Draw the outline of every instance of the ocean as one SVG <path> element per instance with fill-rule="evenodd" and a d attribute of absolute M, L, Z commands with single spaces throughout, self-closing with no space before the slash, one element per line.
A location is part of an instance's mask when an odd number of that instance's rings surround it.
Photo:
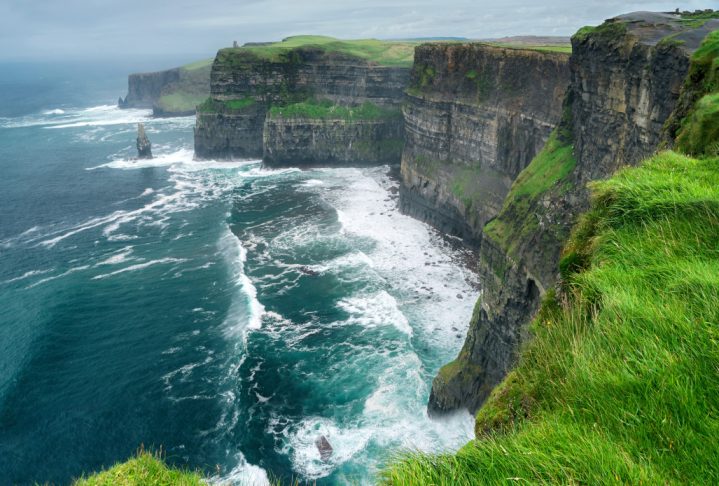
<path fill-rule="evenodd" d="M 126 88 L 125 73 L 116 69 L 59 70 L 46 66 L 0 66 L 0 484 L 69 483 L 74 478 L 127 459 L 141 447 L 162 451 L 169 464 L 203 471 L 217 484 L 266 484 L 268 479 L 311 481 L 320 484 L 372 484 L 378 470 L 401 450 L 452 451 L 472 438 L 473 419 L 466 411 L 434 421 L 426 416 L 426 405 L 433 376 L 461 347 L 478 292 L 477 276 L 467 268 L 468 253 L 457 243 L 398 211 L 397 181 L 388 168 L 267 169 L 258 161 L 195 161 L 193 155 L 193 117 L 152 119 L 150 110 L 119 110 L 114 103 Z M 135 161 L 136 123 L 144 122 L 156 158 Z M 324 435 L 333 454 L 323 461 L 315 442 Z"/>

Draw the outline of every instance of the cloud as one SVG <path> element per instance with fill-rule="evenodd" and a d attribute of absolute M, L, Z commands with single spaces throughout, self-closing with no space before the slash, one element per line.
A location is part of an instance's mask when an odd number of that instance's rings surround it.
<path fill-rule="evenodd" d="M 673 10 L 678 4 L 674 1 L 634 0 L 629 1 L 609 0 L 578 2 L 574 0 L 549 0 L 539 3 L 533 0 L 443 0 L 400 0 L 390 1 L 368 0 L 219 0 L 202 2 L 197 0 L 125 0 L 121 2 L 114 0 L 4 0 L 0 5 L 0 59 L 105 59 L 162 56 L 211 57 L 218 48 L 229 45 L 235 40 L 241 42 L 279 39 L 287 36 L 306 33 L 332 35 L 345 38 L 370 37 L 387 38 L 441 36 L 481 38 L 528 34 L 543 35 L 569 35 L 583 25 L 599 23 L 606 18 L 636 10 Z M 682 4 L 682 8 L 703 8 L 700 0 L 691 0 Z"/>

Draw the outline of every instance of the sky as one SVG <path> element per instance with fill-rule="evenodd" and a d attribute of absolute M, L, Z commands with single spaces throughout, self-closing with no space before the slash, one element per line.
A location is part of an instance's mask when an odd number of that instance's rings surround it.
<path fill-rule="evenodd" d="M 400 38 L 445 36 L 475 38 L 489 38 L 513 35 L 570 35 L 583 25 L 595 25 L 610 17 L 637 10 L 667 11 L 676 9 L 718 8 L 718 0 L 660 1 L 644 0 L 377 0 L 122 0 L 0 0 L 0 61 L 114 61 L 162 59 L 190 61 L 213 57 L 217 49 L 239 42 L 278 40 L 286 36 L 302 34 L 321 34 L 344 38 Z"/>

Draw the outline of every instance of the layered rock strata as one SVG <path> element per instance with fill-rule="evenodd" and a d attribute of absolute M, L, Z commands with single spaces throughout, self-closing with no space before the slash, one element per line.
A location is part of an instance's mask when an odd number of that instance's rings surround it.
<path fill-rule="evenodd" d="M 483 225 L 498 213 L 513 181 L 539 151 L 561 118 L 561 102 L 569 82 L 568 54 L 504 48 L 478 44 L 428 44 L 417 47 L 407 102 L 404 108 L 406 143 L 402 158 L 401 206 L 404 212 L 430 223 L 443 231 L 479 245 Z"/>
<path fill-rule="evenodd" d="M 311 100 L 323 100 L 342 106 L 356 106 L 368 103 L 384 109 L 399 106 L 409 77 L 409 68 L 378 65 L 353 56 L 310 47 L 301 47 L 282 52 L 272 57 L 261 57 L 250 50 L 241 48 L 224 49 L 219 51 L 212 68 L 211 83 L 211 100 L 199 107 L 195 132 L 195 153 L 198 158 L 260 158 L 265 156 L 268 163 L 318 164 L 332 162 L 347 164 L 357 161 L 369 163 L 400 162 L 396 139 L 401 138 L 402 120 L 396 117 L 378 120 L 360 120 L 336 118 L 285 117 L 280 113 L 268 118 L 270 108 L 290 105 Z"/>

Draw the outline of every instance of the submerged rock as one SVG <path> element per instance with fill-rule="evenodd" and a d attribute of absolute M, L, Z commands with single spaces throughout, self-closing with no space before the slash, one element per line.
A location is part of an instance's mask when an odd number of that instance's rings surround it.
<path fill-rule="evenodd" d="M 333 449 L 329 442 L 325 436 L 320 436 L 315 440 L 315 444 L 320 454 L 322 461 L 327 462 L 333 454 Z"/>
<path fill-rule="evenodd" d="M 138 159 L 152 159 L 151 144 L 145 133 L 144 125 L 142 123 L 138 123 L 138 132 L 137 139 L 136 143 L 138 152 Z"/>

